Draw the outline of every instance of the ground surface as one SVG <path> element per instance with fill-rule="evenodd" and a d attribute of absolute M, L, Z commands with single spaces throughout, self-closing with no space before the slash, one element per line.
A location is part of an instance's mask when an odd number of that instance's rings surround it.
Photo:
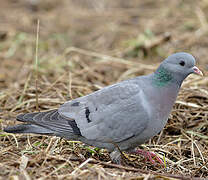
<path fill-rule="evenodd" d="M 156 152 L 161 157 L 165 156 L 166 168 L 157 165 L 152 165 L 140 156 L 129 156 L 125 166 L 113 166 L 106 151 L 86 146 L 79 142 L 73 142 L 53 137 L 29 135 L 19 135 L 5 134 L 2 130 L 0 134 L 0 175 L 1 179 L 9 178 L 14 179 L 127 179 L 170 179 L 168 174 L 174 174 L 180 177 L 184 175 L 204 178 L 208 177 L 208 168 L 206 163 L 208 159 L 208 123 L 207 119 L 208 113 L 208 90 L 207 65 L 208 26 L 207 21 L 208 17 L 208 1 L 180 0 L 176 1 L 156 0 L 137 1 L 85 0 L 47 0 L 43 1 L 21 0 L 2 0 L 0 4 L 1 8 L 0 15 L 0 119 L 1 129 L 8 125 L 15 124 L 15 116 L 20 113 L 36 111 L 35 84 L 34 63 L 37 19 L 40 19 L 38 80 L 39 108 L 45 110 L 56 108 L 65 101 L 87 94 L 107 85 L 132 77 L 152 72 L 163 58 L 174 52 L 185 51 L 192 53 L 197 59 L 197 63 L 204 73 L 205 77 L 190 76 L 184 83 L 181 91 L 165 129 L 158 135 L 145 144 L 143 148 Z"/>

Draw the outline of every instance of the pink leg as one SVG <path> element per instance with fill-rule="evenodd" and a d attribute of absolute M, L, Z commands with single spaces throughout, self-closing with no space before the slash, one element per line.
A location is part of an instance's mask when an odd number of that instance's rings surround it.
<path fill-rule="evenodd" d="M 144 150 L 138 149 L 134 151 L 134 153 L 143 155 L 145 158 L 145 159 L 149 159 L 149 161 L 153 164 L 155 164 L 155 161 L 152 159 L 154 158 L 163 166 L 164 166 L 164 162 L 153 152 L 149 152 Z"/>

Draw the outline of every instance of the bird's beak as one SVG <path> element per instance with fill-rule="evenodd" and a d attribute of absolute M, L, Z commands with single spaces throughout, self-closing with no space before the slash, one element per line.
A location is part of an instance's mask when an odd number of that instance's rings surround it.
<path fill-rule="evenodd" d="M 203 73 L 198 69 L 199 68 L 195 66 L 191 69 L 193 69 L 193 73 L 197 74 L 198 75 L 203 76 Z"/>

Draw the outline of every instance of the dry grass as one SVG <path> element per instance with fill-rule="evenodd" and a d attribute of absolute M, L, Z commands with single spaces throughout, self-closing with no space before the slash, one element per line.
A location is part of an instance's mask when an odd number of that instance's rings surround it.
<path fill-rule="evenodd" d="M 80 142 L 68 141 L 59 138 L 34 135 L 14 135 L 1 132 L 0 137 L 0 175 L 2 179 L 8 178 L 15 179 L 137 179 L 190 179 L 191 176 L 204 178 L 208 177 L 208 123 L 207 119 L 208 111 L 208 99 L 207 56 L 207 17 L 206 10 L 208 6 L 207 1 L 170 1 L 171 8 L 167 7 L 166 1 L 162 0 L 157 1 L 149 0 L 144 2 L 135 0 L 128 3 L 121 1 L 114 2 L 108 1 L 95 1 L 91 0 L 85 1 L 47 1 L 33 6 L 27 0 L 1 2 L 2 9 L 1 13 L 0 30 L 0 118 L 1 128 L 15 124 L 15 116 L 20 113 L 36 111 L 36 83 L 34 71 L 34 60 L 36 36 L 35 32 L 38 18 L 40 19 L 40 27 L 38 77 L 38 103 L 40 110 L 45 110 L 56 108 L 65 101 L 88 94 L 105 86 L 125 79 L 152 72 L 163 58 L 172 52 L 185 50 L 192 53 L 199 59 L 198 64 L 204 72 L 205 77 L 191 76 L 184 83 L 165 129 L 158 135 L 145 144 L 143 148 L 157 153 L 161 158 L 165 158 L 166 168 L 157 165 L 153 166 L 142 157 L 129 154 L 125 166 L 119 166 L 111 164 L 108 152 L 102 149 L 86 146 Z M 164 40 L 168 31 L 171 39 Z M 7 11 L 13 11 L 15 15 L 8 15 Z M 164 21 L 159 20 L 163 17 Z"/>

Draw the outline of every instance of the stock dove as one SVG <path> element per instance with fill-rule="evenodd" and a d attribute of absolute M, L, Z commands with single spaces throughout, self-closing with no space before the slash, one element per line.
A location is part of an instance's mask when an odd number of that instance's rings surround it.
<path fill-rule="evenodd" d="M 7 127 L 3 131 L 10 133 L 31 133 L 47 135 L 52 135 L 65 138 L 69 140 L 78 140 L 90 145 L 102 148 L 106 148 L 110 153 L 111 159 L 115 162 L 119 162 L 121 157 L 118 150 L 118 146 L 121 151 L 133 151 L 139 145 L 145 142 L 160 132 L 164 127 L 167 122 L 170 113 L 175 101 L 180 88 L 183 81 L 188 75 L 193 73 L 201 75 L 203 74 L 195 65 L 195 58 L 188 53 L 180 52 L 171 55 L 163 61 L 154 73 L 148 75 L 142 76 L 127 80 L 102 88 L 102 89 L 85 96 L 66 102 L 57 109 L 51 110 L 44 112 L 39 112 L 23 114 L 17 116 L 17 120 L 25 123 Z M 142 149 L 137 152 L 149 157 L 150 161 L 154 153 L 144 153 Z"/>

